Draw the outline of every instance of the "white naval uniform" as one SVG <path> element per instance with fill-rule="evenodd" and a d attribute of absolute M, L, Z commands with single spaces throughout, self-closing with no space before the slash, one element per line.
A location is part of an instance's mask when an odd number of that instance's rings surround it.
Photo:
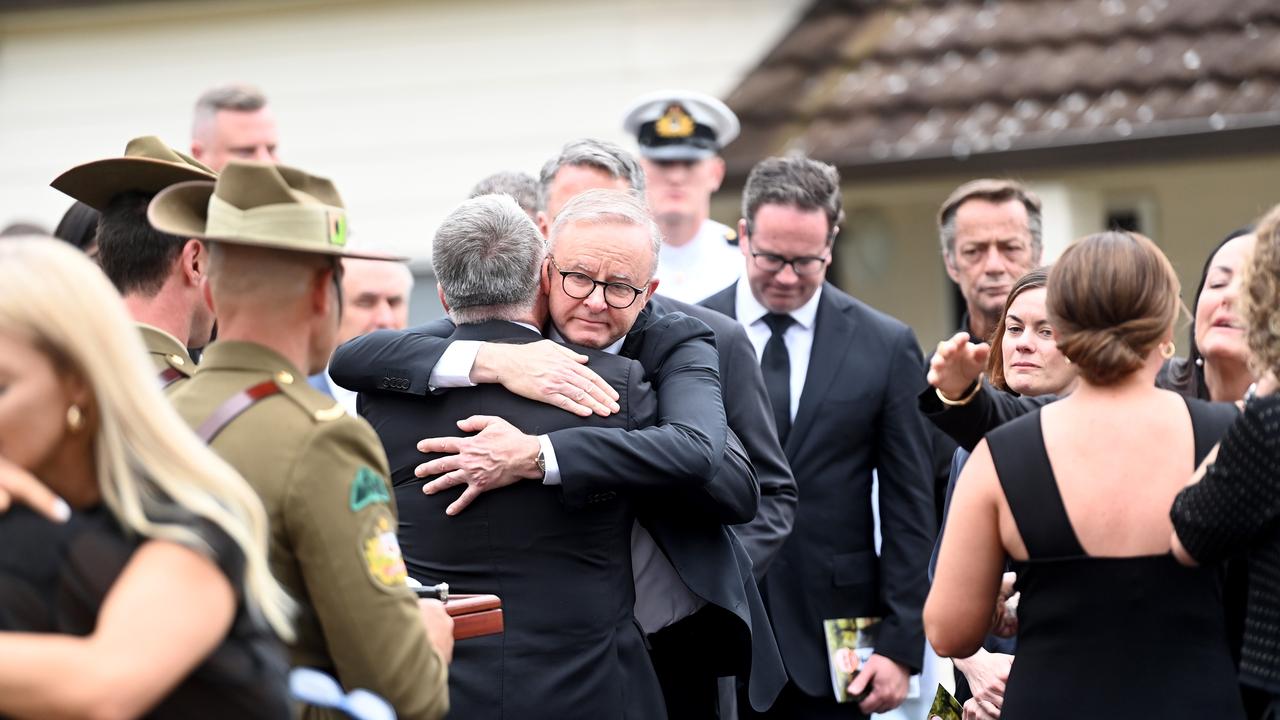
<path fill-rule="evenodd" d="M 678 247 L 664 244 L 660 252 L 657 276 L 660 282 L 658 293 L 687 303 L 696 303 L 727 287 L 739 279 L 744 268 L 744 259 L 737 247 L 728 244 L 727 238 L 734 232 L 723 224 L 707 219 L 689 244 Z"/>

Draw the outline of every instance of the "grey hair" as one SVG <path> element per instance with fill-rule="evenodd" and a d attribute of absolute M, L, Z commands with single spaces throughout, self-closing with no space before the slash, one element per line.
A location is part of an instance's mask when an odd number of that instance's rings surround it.
<path fill-rule="evenodd" d="M 652 260 L 649 271 L 651 276 L 656 273 L 662 242 L 661 231 L 654 220 L 646 203 L 633 192 L 609 189 L 592 189 L 580 193 L 567 202 L 555 219 L 549 231 L 548 244 L 549 252 L 553 252 L 559 237 L 565 228 L 575 225 L 619 224 L 640 227 L 646 230 L 649 236 L 652 252 Z"/>
<path fill-rule="evenodd" d="M 743 193 L 743 215 L 750 235 L 757 210 L 766 203 L 791 206 L 804 210 L 823 210 L 828 222 L 828 244 L 834 239 L 834 234 L 844 220 L 839 173 L 833 166 L 801 156 L 766 158 L 755 165 L 748 176 Z"/>
<path fill-rule="evenodd" d="M 258 87 L 245 84 L 227 84 L 208 89 L 196 100 L 193 124 L 193 132 L 197 131 L 201 126 L 210 122 L 219 111 L 228 110 L 239 112 L 253 112 L 266 106 L 267 98 Z"/>
<path fill-rule="evenodd" d="M 518 320 L 532 311 L 539 286 L 539 275 L 546 250 L 545 242 L 530 218 L 509 195 L 489 194 L 466 200 L 446 217 L 437 231 L 433 243 L 433 265 L 452 319 L 459 325 L 493 320 Z"/>
<path fill-rule="evenodd" d="M 1028 229 L 1031 241 L 1032 263 L 1039 264 L 1042 252 L 1042 219 L 1041 202 L 1037 195 L 1020 183 L 1012 180 L 983 178 L 965 183 L 954 190 L 940 208 L 938 215 L 939 238 L 944 258 L 949 261 L 954 259 L 956 232 L 955 218 L 960 206 L 970 200 L 979 199 L 998 204 L 1017 199 L 1026 208 Z"/>
<path fill-rule="evenodd" d="M 643 198 L 646 187 L 643 170 L 632 154 L 614 143 L 590 138 L 571 141 L 563 146 L 558 156 L 549 160 L 543 165 L 539 179 L 537 199 L 537 209 L 543 211 L 547 209 L 550 184 L 562 167 L 569 166 L 580 166 L 591 167 L 602 171 L 614 178 L 626 181 L 636 195 Z"/>
<path fill-rule="evenodd" d="M 468 194 L 468 198 L 474 198 L 482 195 L 497 194 L 505 194 L 511 196 L 526 213 L 532 216 L 537 211 L 538 193 L 538 181 L 527 173 L 512 171 L 503 171 L 491 175 L 483 179 L 474 186 Z"/>

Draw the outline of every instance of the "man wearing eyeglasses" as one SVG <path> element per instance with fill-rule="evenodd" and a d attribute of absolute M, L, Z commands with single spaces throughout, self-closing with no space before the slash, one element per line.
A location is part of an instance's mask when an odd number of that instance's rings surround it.
<path fill-rule="evenodd" d="M 925 643 L 920 614 L 927 590 L 925 569 L 935 533 L 924 425 L 914 403 L 922 384 L 921 354 L 914 335 L 906 325 L 858 301 L 824 280 L 843 215 L 839 179 L 834 167 L 802 157 L 768 158 L 754 167 L 746 182 L 739 232 L 746 265 L 744 278 L 703 303 L 738 320 L 746 329 L 758 353 L 780 439 L 801 492 L 795 527 L 761 583 L 789 680 L 770 712 L 759 714 L 741 702 L 742 717 L 797 718 L 855 718 L 896 708 L 906 697 L 909 675 L 920 670 Z M 833 697 L 824 620 L 879 618 L 872 654 L 847 689 L 857 702 L 838 704 Z M 878 476 L 882 552 L 877 558 L 872 507 L 873 472 Z"/>
<path fill-rule="evenodd" d="M 649 638 L 671 717 L 717 717 L 717 675 L 750 678 L 750 693 L 758 707 L 767 707 L 786 678 L 752 573 L 750 556 L 726 525 L 754 520 L 758 495 L 743 482 L 736 465 L 746 459 L 731 433 L 724 453 L 705 447 L 717 458 L 701 472 L 689 461 L 691 440 L 711 438 L 724 417 L 719 388 L 706 384 L 718 362 L 707 326 L 680 313 L 656 314 L 646 307 L 659 283 L 655 278 L 658 236 L 651 217 L 634 192 L 596 190 L 568 199 L 549 193 L 557 201 L 554 218 L 538 213 L 549 233 L 549 254 L 544 271 L 549 336 L 639 359 L 658 394 L 661 426 L 628 433 L 584 429 L 518 437 L 499 422 L 487 426 L 478 436 L 454 442 L 430 437 L 422 447 L 455 453 L 422 465 L 420 476 L 446 475 L 428 485 L 436 493 L 459 481 L 469 484 L 452 510 L 463 514 L 471 500 L 517 480 L 505 468 L 520 468 L 520 476 L 561 486 L 567 503 L 605 489 L 641 495 L 640 522 L 633 540 L 637 619 Z M 497 382 L 525 397 L 550 403 L 549 398 L 513 387 L 513 376 L 539 374 L 565 350 L 552 345 L 551 356 L 536 354 L 541 343 L 508 348 L 503 354 L 523 353 L 513 365 L 481 362 L 480 348 L 473 348 L 457 366 L 445 354 L 460 350 L 461 341 L 442 351 L 434 327 L 401 333 L 374 333 L 339 349 L 333 364 L 336 378 L 368 391 L 418 394 L 422 386 L 442 387 Z M 404 375 L 403 381 L 370 387 L 365 376 L 386 367 Z M 755 402 L 749 376 L 735 358 L 735 391 Z M 504 469 L 495 482 L 473 472 L 481 455 L 492 453 L 481 475 L 496 465 Z M 746 345 L 746 367 L 755 373 L 754 358 L 742 330 L 731 324 Z M 621 157 L 606 148 L 592 148 L 591 158 Z M 581 408 L 598 401 L 579 395 Z M 498 352 L 503 346 L 485 344 L 487 351 Z"/>

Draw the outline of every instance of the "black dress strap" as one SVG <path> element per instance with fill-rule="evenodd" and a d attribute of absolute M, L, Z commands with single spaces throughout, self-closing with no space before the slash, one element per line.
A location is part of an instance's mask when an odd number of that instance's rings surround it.
<path fill-rule="evenodd" d="M 1212 448 L 1220 441 L 1230 426 L 1240 414 L 1238 409 L 1233 403 L 1209 402 L 1193 398 L 1184 398 L 1191 419 L 1195 448 L 1195 466 L 1199 467 Z"/>
<path fill-rule="evenodd" d="M 1037 410 L 987 433 L 987 440 L 997 475 L 1030 558 L 1078 557 L 1085 554 L 1071 525 L 1048 458 L 1041 427 L 1041 411 Z"/>

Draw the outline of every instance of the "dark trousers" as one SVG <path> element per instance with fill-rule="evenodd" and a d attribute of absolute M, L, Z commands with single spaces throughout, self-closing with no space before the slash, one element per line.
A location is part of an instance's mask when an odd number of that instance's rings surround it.
<path fill-rule="evenodd" d="M 856 702 L 840 704 L 835 701 L 833 693 L 817 698 L 807 695 L 792 682 L 788 681 L 772 707 L 764 713 L 754 712 L 741 688 L 739 688 L 738 709 L 740 720 L 850 720 L 864 718 Z"/>
<path fill-rule="evenodd" d="M 663 692 L 669 720 L 715 720 L 719 719 L 718 677 L 733 675 L 739 670 L 733 664 L 740 662 L 742 649 L 730 647 L 717 640 L 733 632 L 734 618 L 720 608 L 707 606 L 692 615 L 648 636 L 651 658 Z M 746 657 L 750 657 L 750 645 L 745 647 Z"/>

